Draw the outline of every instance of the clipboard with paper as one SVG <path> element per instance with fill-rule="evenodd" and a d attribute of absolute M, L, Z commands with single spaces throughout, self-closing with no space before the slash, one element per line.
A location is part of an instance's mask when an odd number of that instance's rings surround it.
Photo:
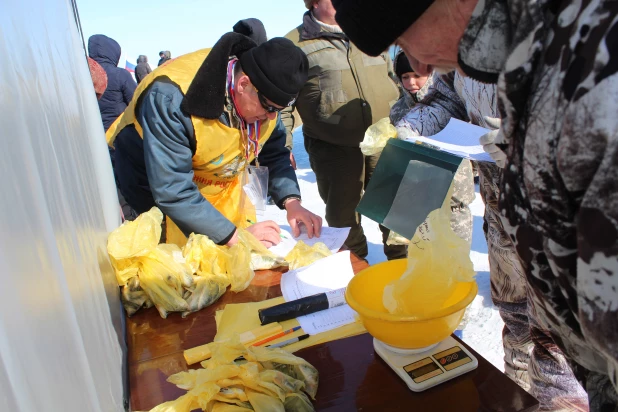
<path fill-rule="evenodd" d="M 383 150 L 367 188 L 356 210 L 360 213 L 409 239 L 413 237 L 417 228 L 433 210 L 438 209 L 444 201 L 462 158 L 447 152 L 422 145 L 396 139 L 390 139 Z"/>

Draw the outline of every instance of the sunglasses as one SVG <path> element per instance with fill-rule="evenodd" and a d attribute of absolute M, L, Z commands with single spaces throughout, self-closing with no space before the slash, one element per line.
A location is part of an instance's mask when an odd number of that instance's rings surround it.
<path fill-rule="evenodd" d="M 284 108 L 275 107 L 269 104 L 268 103 L 265 97 L 256 89 L 259 101 L 262 107 L 269 113 L 277 113 L 283 110 Z"/>

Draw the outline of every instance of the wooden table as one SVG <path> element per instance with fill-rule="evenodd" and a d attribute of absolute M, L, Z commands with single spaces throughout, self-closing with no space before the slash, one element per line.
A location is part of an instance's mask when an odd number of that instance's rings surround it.
<path fill-rule="evenodd" d="M 316 367 L 320 374 L 319 390 L 314 404 L 317 410 L 343 411 L 455 411 L 459 412 L 476 411 L 533 411 L 537 409 L 538 402 L 477 353 L 470 349 L 479 361 L 478 369 L 469 373 L 421 393 L 411 392 L 400 378 L 374 352 L 371 338 L 367 333 L 359 336 L 331 342 L 304 349 L 296 353 Z M 183 319 L 179 313 L 170 314 L 167 319 L 161 319 L 155 308 L 139 311 L 132 317 L 127 319 L 127 341 L 129 353 L 129 379 L 131 394 L 131 407 L 133 411 L 146 411 L 163 402 L 174 399 L 186 392 L 167 382 L 166 377 L 189 368 L 183 357 L 183 350 L 212 341 L 216 333 L 215 312 L 229 303 L 238 303 L 263 300 L 281 296 L 279 284 L 283 271 L 258 271 L 249 289 L 237 294 L 228 292 L 215 304 Z M 352 264 L 355 273 L 367 267 L 367 263 L 352 254 Z M 199 368 L 198 363 L 190 368 Z"/>

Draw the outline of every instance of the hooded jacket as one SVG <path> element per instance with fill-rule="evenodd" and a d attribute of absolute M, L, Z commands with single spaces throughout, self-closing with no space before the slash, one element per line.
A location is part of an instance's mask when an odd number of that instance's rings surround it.
<path fill-rule="evenodd" d="M 435 75 L 430 75 L 421 89 L 414 93 L 409 92 L 405 89 L 399 76 L 396 76 L 397 84 L 400 91 L 400 98 L 391 108 L 389 117 L 392 123 L 395 124 L 401 120 L 412 108 L 424 98 L 433 84 Z M 399 54 L 404 53 L 400 51 L 394 61 L 394 70 L 397 74 L 397 63 Z"/>
<path fill-rule="evenodd" d="M 144 77 L 152 71 L 151 67 L 149 66 L 147 56 L 143 55 L 140 55 L 137 60 L 137 65 L 135 71 L 135 75 L 137 83 L 138 84 L 141 82 Z"/>
<path fill-rule="evenodd" d="M 310 11 L 304 13 L 303 24 L 285 35 L 306 54 L 309 62 L 309 79 L 301 90 L 296 101 L 296 107 L 303 121 L 303 132 L 305 136 L 325 141 L 332 144 L 350 147 L 358 147 L 368 127 L 382 118 L 389 116 L 390 107 L 398 98 L 397 86 L 388 74 L 393 71 L 390 57 L 385 54 L 375 57 L 368 56 L 353 45 L 344 34 L 328 31 L 314 20 Z M 282 110 L 282 118 L 288 132 L 288 147 L 291 147 L 291 132 L 294 126 L 292 108 Z"/>
<path fill-rule="evenodd" d="M 88 45 L 88 53 L 90 57 L 102 66 L 107 75 L 107 87 L 104 93 L 98 102 L 104 128 L 106 130 L 126 108 L 128 104 L 132 99 L 136 84 L 131 75 L 127 70 L 117 67 L 121 54 L 121 49 L 119 44 L 115 40 L 103 35 L 94 35 L 89 38 Z"/>
<path fill-rule="evenodd" d="M 613 392 L 613 407 L 618 403 L 615 389 L 618 385 L 618 225 L 618 181 L 616 174 L 618 163 L 618 36 L 617 9 L 612 1 L 593 0 L 581 2 L 573 0 L 528 2 L 521 0 L 487 0 L 478 4 L 459 45 L 459 63 L 466 74 L 479 80 L 498 82 L 502 126 L 496 142 L 508 156 L 501 183 L 500 209 L 505 228 L 513 240 L 523 263 L 533 305 L 540 322 L 573 363 L 575 374 L 584 381 L 596 372 L 595 384 L 589 378 L 590 410 L 613 409 L 599 403 Z"/>
<path fill-rule="evenodd" d="M 164 55 L 164 57 L 160 58 L 160 60 L 158 62 L 158 66 L 160 66 L 166 62 L 167 61 L 171 60 L 171 52 L 169 51 L 162 51 L 159 54 L 159 56 L 162 52 Z"/>

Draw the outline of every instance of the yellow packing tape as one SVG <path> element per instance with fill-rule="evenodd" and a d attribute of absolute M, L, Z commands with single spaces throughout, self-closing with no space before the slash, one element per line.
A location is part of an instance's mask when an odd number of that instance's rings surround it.
<path fill-rule="evenodd" d="M 283 297 L 280 297 L 260 302 L 254 302 L 238 304 L 229 304 L 222 310 L 216 312 L 215 318 L 217 326 L 217 334 L 214 340 L 219 341 L 231 338 L 235 334 L 240 334 L 245 331 L 254 329 L 260 326 L 260 321 L 258 315 L 258 310 L 286 302 Z M 367 331 L 359 320 L 358 321 L 326 332 L 311 336 L 307 339 L 281 348 L 292 353 L 304 348 L 331 341 L 361 334 Z M 269 343 L 272 344 L 305 334 L 302 329 L 291 334 L 286 335 Z M 296 319 L 284 321 L 280 323 L 284 331 L 300 325 Z"/>

